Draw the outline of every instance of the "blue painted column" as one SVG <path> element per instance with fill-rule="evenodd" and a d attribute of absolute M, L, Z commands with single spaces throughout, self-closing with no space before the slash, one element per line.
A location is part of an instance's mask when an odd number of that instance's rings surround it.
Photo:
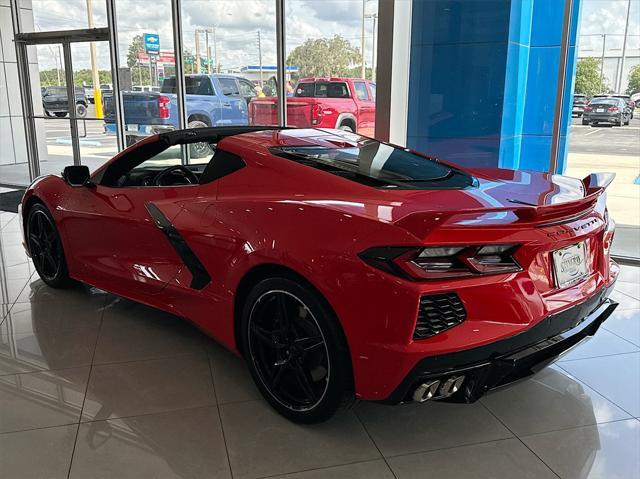
<path fill-rule="evenodd" d="M 409 78 L 407 146 L 468 166 L 516 168 L 546 171 L 549 165 L 555 106 L 565 0 L 413 0 L 411 44 L 411 61 Z M 576 59 L 575 43 L 581 0 L 574 1 L 560 147 L 559 171 L 563 171 L 566 161 L 567 128 L 569 124 Z"/>

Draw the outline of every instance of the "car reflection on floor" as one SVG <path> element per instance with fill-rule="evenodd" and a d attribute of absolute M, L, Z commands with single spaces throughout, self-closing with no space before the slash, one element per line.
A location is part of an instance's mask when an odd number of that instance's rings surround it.
<path fill-rule="evenodd" d="M 97 290 L 82 287 L 61 294 L 67 295 L 64 309 L 59 309 L 59 301 L 49 301 L 55 295 L 59 300 L 59 291 L 53 291 L 39 281 L 30 284 L 29 303 L 18 304 L 0 328 L 0 389 L 22 405 L 10 414 L 3 413 L 0 423 L 3 430 L 11 429 L 12 417 L 19 415 L 43 416 L 42 411 L 55 418 L 56 424 L 79 422 L 82 415 L 92 354 L 100 326 L 100 311 L 111 306 L 118 300 Z M 109 391 L 93 388 L 91 399 L 98 407 L 94 417 L 104 418 L 119 417 L 116 421 L 89 420 L 81 428 L 82 439 L 91 449 L 112 448 L 118 444 L 133 447 L 140 453 L 163 458 L 172 470 L 182 477 L 195 477 L 198 469 L 190 458 L 175 453 L 175 437 L 182 437 L 181 427 L 190 428 L 189 421 L 173 424 L 177 429 L 175 436 L 159 430 L 157 423 L 144 420 L 146 416 L 124 417 L 116 410 L 103 410 L 114 403 L 109 400 L 101 401 L 100 394 L 108 395 Z M 567 408 L 585 424 L 597 424 L 592 400 L 580 383 L 558 370 L 549 368 L 543 372 L 545 382 L 536 384 L 537 378 L 530 379 L 531 387 L 542 388 L 529 400 L 543 399 L 551 407 Z M 580 457 L 573 457 L 571 461 L 579 463 L 583 477 L 588 475 L 600 447 L 598 428 L 591 428 L 578 453 Z M 126 386 L 134 395 L 134 401 L 144 401 L 148 391 L 139 391 L 139 397 L 135 398 L 136 384 L 130 384 Z M 68 313 L 75 308 L 85 311 L 84 319 L 76 314 L 72 320 Z M 40 373 L 27 375 L 13 374 L 27 371 Z M 486 398 L 490 407 L 492 398 L 499 390 Z M 69 321 L 77 322 L 70 326 Z"/>

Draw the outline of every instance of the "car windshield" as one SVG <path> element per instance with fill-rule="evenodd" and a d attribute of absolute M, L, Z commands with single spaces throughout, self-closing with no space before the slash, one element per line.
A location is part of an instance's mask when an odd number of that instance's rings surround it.
<path fill-rule="evenodd" d="M 457 169 L 434 160 L 416 154 L 409 151 L 384 144 L 374 140 L 365 140 L 360 142 L 341 146 L 336 148 L 320 146 L 278 147 L 270 149 L 273 154 L 364 184 L 384 188 L 427 189 L 453 189 L 469 187 L 475 183 L 473 177 Z"/>

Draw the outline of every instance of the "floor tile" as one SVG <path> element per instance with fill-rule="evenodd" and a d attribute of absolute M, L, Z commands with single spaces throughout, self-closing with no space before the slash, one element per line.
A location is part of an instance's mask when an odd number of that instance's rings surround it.
<path fill-rule="evenodd" d="M 425 404 L 409 404 L 393 407 L 368 403 L 360 403 L 355 410 L 383 455 L 391 456 L 490 441 L 512 437 L 511 433 L 480 403 L 470 404 L 454 404 L 433 402 Z"/>
<path fill-rule="evenodd" d="M 560 363 L 560 366 L 574 376 L 635 417 L 640 417 L 640 352 L 622 355 L 580 360 Z"/>
<path fill-rule="evenodd" d="M 524 443 L 563 479 L 636 479 L 640 476 L 640 423 L 634 419 L 594 426 L 590 426 L 523 437 Z"/>
<path fill-rule="evenodd" d="M 38 301 L 22 303 L 15 303 L 8 314 L 4 325 L 3 332 L 10 331 L 17 333 L 34 333 L 42 331 L 63 331 L 81 328 L 88 328 L 99 329 L 104 305 L 89 300 L 72 305 L 62 300 L 56 301 Z"/>
<path fill-rule="evenodd" d="M 618 281 L 634 283 L 640 283 L 640 268 L 636 266 L 624 265 L 620 265 L 620 273 L 618 279 Z"/>
<path fill-rule="evenodd" d="M 5 304 L 10 304 L 15 302 L 20 296 L 28 281 L 28 279 L 8 279 L 2 281 L 0 289 L 0 303 Z"/>
<path fill-rule="evenodd" d="M 206 479 L 231 478 L 217 408 L 210 407 L 113 420 L 81 424 L 79 431 L 70 475 L 71 479 L 108 479 L 173 478 Z"/>
<path fill-rule="evenodd" d="M 393 474 L 389 468 L 383 460 L 371 461 L 314 470 L 277 476 L 277 479 L 324 479 L 328 478 L 335 479 L 394 479 Z"/>
<path fill-rule="evenodd" d="M 23 280 L 28 281 L 35 272 L 35 269 L 33 265 L 30 261 L 26 261 L 10 266 L 5 267 L 6 278 L 8 279 Z"/>
<path fill-rule="evenodd" d="M 0 467 L 1 475 L 6 478 L 15 478 L 34 479 L 38 478 L 57 479 L 66 479 L 69 468 L 77 430 L 77 425 L 70 425 L 3 434 L 0 434 Z"/>
<path fill-rule="evenodd" d="M 101 365 L 94 365 L 91 372 L 83 414 L 83 420 L 99 420 L 153 413 L 211 405 L 215 404 L 215 398 L 208 359 L 204 356 L 184 356 L 173 358 Z"/>
<path fill-rule="evenodd" d="M 640 309 L 640 301 L 627 295 L 617 291 L 613 291 L 610 296 L 610 298 L 619 303 L 618 307 L 617 307 L 616 311 L 619 311 L 631 309 Z"/>
<path fill-rule="evenodd" d="M 314 425 L 297 425 L 278 415 L 263 400 L 219 405 L 234 478 L 251 478 L 295 472 L 363 461 L 379 458 L 379 453 L 352 411 L 343 411 L 326 423 Z"/>
<path fill-rule="evenodd" d="M 185 321 L 165 313 L 128 301 L 105 310 L 95 355 L 94 363 L 121 362 L 144 359 L 160 358 L 201 352 L 205 353 L 204 345 L 206 337 L 194 327 Z"/>
<path fill-rule="evenodd" d="M 626 309 L 628 310 L 615 311 L 609 319 L 603 324 L 603 328 L 616 334 L 626 340 L 640 347 L 640 309 Z"/>
<path fill-rule="evenodd" d="M 55 289 L 48 286 L 35 274 L 17 299 L 18 303 L 47 303 L 41 307 L 45 308 L 53 302 L 63 303 L 70 309 L 78 307 L 86 306 L 91 303 L 97 306 L 104 306 L 107 295 L 102 291 L 92 287 L 78 283 L 74 286 L 63 289 Z"/>
<path fill-rule="evenodd" d="M 0 376 L 0 432 L 6 432 L 70 424 L 78 422 L 80 415 L 89 371 L 88 367 L 63 370 Z"/>
<path fill-rule="evenodd" d="M 243 360 L 219 345 L 210 340 L 207 349 L 211 362 L 216 393 L 218 404 L 233 402 L 252 400 L 261 398 L 260 394 L 256 387 L 245 363 Z"/>
<path fill-rule="evenodd" d="M 530 379 L 491 393 L 481 399 L 482 403 L 503 423 L 516 435 L 526 435 L 629 418 L 630 416 L 598 393 L 569 376 L 565 371 L 555 367 L 549 367 Z"/>
<path fill-rule="evenodd" d="M 62 330 L 44 328 L 36 333 L 6 333 L 5 322 L 0 327 L 0 375 L 45 370 L 64 369 L 91 365 L 98 331 L 92 328 L 88 329 Z"/>
<path fill-rule="evenodd" d="M 615 291 L 625 294 L 637 300 L 640 300 L 640 283 L 636 282 L 631 282 L 617 281 L 615 287 Z"/>
<path fill-rule="evenodd" d="M 565 355 L 561 357 L 560 362 L 596 357 L 633 352 L 639 352 L 640 348 L 635 345 L 604 329 L 599 329 L 595 335 L 573 349 Z"/>
<path fill-rule="evenodd" d="M 515 478 L 524 479 L 557 479 L 557 477 L 549 468 L 518 440 L 514 438 L 474 445 L 394 457 L 389 459 L 389 464 L 398 479 L 422 479 L 426 477 L 458 479 L 511 479 Z"/>

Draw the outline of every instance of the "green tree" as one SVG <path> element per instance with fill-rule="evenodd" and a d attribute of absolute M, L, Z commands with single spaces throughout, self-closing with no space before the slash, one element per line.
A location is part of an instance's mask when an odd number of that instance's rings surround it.
<path fill-rule="evenodd" d="M 60 70 L 60 75 L 58 76 L 58 71 L 56 69 L 40 70 L 40 80 L 41 86 L 66 86 L 66 81 L 64 71 Z M 73 75 L 74 79 L 74 85 L 79 86 L 92 86 L 92 73 L 90 69 L 75 70 Z M 111 72 L 108 70 L 98 70 L 100 83 L 111 83 L 112 81 Z M 58 82 L 58 77 L 60 77 L 60 82 Z"/>
<path fill-rule="evenodd" d="M 127 56 L 127 64 L 131 69 L 139 63 L 138 57 L 138 53 L 144 50 L 144 45 L 143 36 L 139 34 L 134 36 L 129 46 Z"/>
<path fill-rule="evenodd" d="M 603 76 L 601 81 L 601 72 L 600 68 L 601 62 L 599 59 L 592 57 L 588 57 L 578 60 L 576 71 L 575 89 L 575 93 L 590 96 L 607 91 L 608 90 L 606 77 Z"/>
<path fill-rule="evenodd" d="M 345 76 L 349 75 L 350 69 L 359 62 L 361 58 L 359 49 L 353 46 L 343 37 L 337 34 L 332 38 L 310 39 L 292 50 L 287 59 L 287 66 L 298 66 L 300 77 L 311 76 L 323 77 L 334 76 Z"/>
<path fill-rule="evenodd" d="M 626 92 L 628 95 L 632 95 L 636 93 L 640 93 L 640 64 L 633 66 L 630 72 L 628 78 L 628 87 Z"/>

